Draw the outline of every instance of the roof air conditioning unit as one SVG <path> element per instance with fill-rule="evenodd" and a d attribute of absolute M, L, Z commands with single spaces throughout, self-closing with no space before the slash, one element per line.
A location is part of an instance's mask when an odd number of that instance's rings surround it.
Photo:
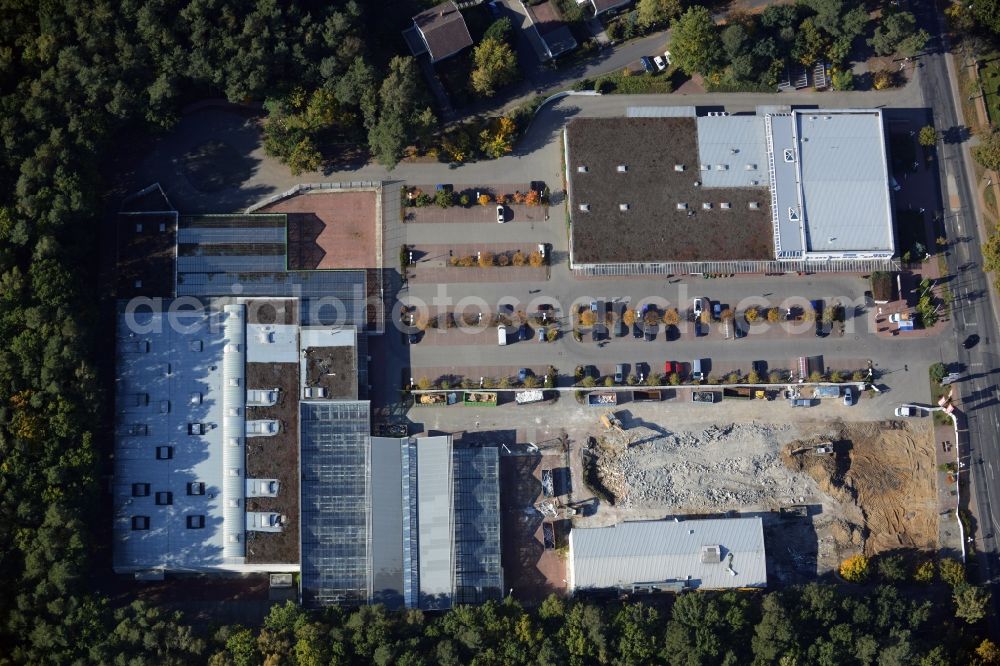
<path fill-rule="evenodd" d="M 694 188 L 695 186 L 696 188 L 701 186 L 701 182 L 699 181 L 695 181 L 693 184 Z"/>
<path fill-rule="evenodd" d="M 676 205 L 677 210 L 685 210 L 688 208 L 688 204 L 679 202 Z"/>
<path fill-rule="evenodd" d="M 581 203 L 579 206 L 579 210 L 585 212 L 589 212 L 590 210 L 590 204 L 588 203 Z"/>
<path fill-rule="evenodd" d="M 703 171 L 709 171 L 711 170 L 711 166 L 707 164 L 701 164 L 700 166 L 700 170 Z"/>
<path fill-rule="evenodd" d="M 747 163 L 745 167 L 746 170 L 749 171 L 756 170 L 757 168 L 757 164 Z"/>
<path fill-rule="evenodd" d="M 728 165 L 724 164 L 718 164 L 720 165 L 716 165 L 716 170 L 719 171 L 724 171 L 728 170 Z"/>
<path fill-rule="evenodd" d="M 580 173 L 587 173 L 589 170 L 587 166 L 585 165 L 581 165 L 577 167 L 577 171 Z"/>
<path fill-rule="evenodd" d="M 753 210 L 759 209 L 759 202 L 754 201 L 750 201 L 752 202 L 749 202 L 749 208 Z"/>
<path fill-rule="evenodd" d="M 626 173 L 628 169 L 627 165 L 623 164 L 621 164 L 617 166 L 617 172 L 622 173 Z"/>
<path fill-rule="evenodd" d="M 141 233 L 143 230 L 142 224 L 140 223 L 139 223 L 135 225 L 135 229 L 136 233 Z"/>
<path fill-rule="evenodd" d="M 685 166 L 682 164 L 675 164 L 673 169 L 677 172 L 682 172 L 685 170 Z"/>
<path fill-rule="evenodd" d="M 709 202 L 703 202 L 702 207 L 703 210 L 711 210 L 713 205 Z"/>
<path fill-rule="evenodd" d="M 731 203 L 729 202 L 724 202 L 720 203 L 720 208 L 728 210 L 729 209 L 731 209 Z"/>
<path fill-rule="evenodd" d="M 739 153 L 739 149 L 737 148 L 731 148 L 731 154 L 734 155 L 738 154 Z"/>
<path fill-rule="evenodd" d="M 619 210 L 623 212 L 628 211 L 629 209 L 629 204 L 627 203 L 623 203 L 619 204 Z"/>

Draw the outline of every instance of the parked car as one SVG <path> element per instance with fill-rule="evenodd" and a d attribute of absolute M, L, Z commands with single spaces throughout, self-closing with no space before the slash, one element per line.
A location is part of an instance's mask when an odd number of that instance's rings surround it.
<path fill-rule="evenodd" d="M 420 341 L 420 336 L 419 332 L 411 332 L 408 336 L 408 340 L 409 344 L 416 344 Z"/>
<path fill-rule="evenodd" d="M 963 343 L 964 349 L 970 349 L 976 345 L 979 341 L 979 335 L 973 334 L 967 337 Z"/>
<path fill-rule="evenodd" d="M 534 373 L 528 368 L 520 368 L 518 375 L 518 380 L 523 383 L 529 375 L 530 376 Z"/>
<path fill-rule="evenodd" d="M 900 406 L 895 409 L 894 414 L 898 417 L 916 417 L 919 411 L 914 408 L 907 406 Z"/>
<path fill-rule="evenodd" d="M 641 339 L 643 336 L 643 331 L 638 323 L 633 323 L 633 337 L 636 339 Z"/>
<path fill-rule="evenodd" d="M 658 71 L 663 71 L 668 66 L 665 60 L 661 55 L 657 55 L 653 57 L 653 61 Z"/>
<path fill-rule="evenodd" d="M 518 334 L 518 339 L 521 341 L 525 341 L 531 339 L 531 333 L 530 329 L 527 324 L 523 324 L 519 327 Z"/>
<path fill-rule="evenodd" d="M 537 341 L 542 342 L 547 342 L 546 331 L 543 327 L 539 327 L 537 330 Z"/>
<path fill-rule="evenodd" d="M 704 310 L 705 300 L 701 298 L 695 298 L 693 302 L 693 314 L 696 320 L 700 318 L 703 311 Z"/>
<path fill-rule="evenodd" d="M 649 73 L 653 73 L 657 71 L 656 67 L 653 62 L 651 58 L 647 56 L 643 56 L 640 58 L 640 62 L 645 72 Z"/>
<path fill-rule="evenodd" d="M 712 305 L 713 318 L 716 320 L 721 320 L 721 302 L 714 302 Z"/>
<path fill-rule="evenodd" d="M 844 392 L 843 403 L 846 406 L 852 406 L 854 403 L 854 392 L 851 387 L 847 387 Z"/>
<path fill-rule="evenodd" d="M 497 223 L 505 223 L 505 211 L 503 205 L 497 205 L 496 209 L 497 215 Z"/>
<path fill-rule="evenodd" d="M 614 377 L 614 382 L 617 384 L 622 384 L 624 380 L 624 364 L 617 364 Z"/>
<path fill-rule="evenodd" d="M 657 335 L 658 331 L 656 326 L 647 324 L 644 328 L 644 339 L 647 341 L 654 341 Z"/>
<path fill-rule="evenodd" d="M 761 377 L 765 377 L 767 373 L 768 366 L 766 361 L 761 360 L 757 360 L 752 362 L 752 367 L 753 371 L 757 373 Z"/>
<path fill-rule="evenodd" d="M 677 374 L 679 378 L 683 378 L 683 368 L 681 363 L 673 361 L 667 360 L 664 366 L 664 372 L 665 378 L 669 379 L 670 375 Z"/>

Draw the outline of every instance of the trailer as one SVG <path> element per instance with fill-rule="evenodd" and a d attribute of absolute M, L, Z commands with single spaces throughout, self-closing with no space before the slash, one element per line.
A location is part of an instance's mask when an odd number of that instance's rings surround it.
<path fill-rule="evenodd" d="M 721 401 L 721 393 L 714 391 L 692 391 L 692 401 L 702 403 L 713 403 Z"/>
<path fill-rule="evenodd" d="M 814 388 L 814 398 L 836 398 L 840 397 L 840 387 L 836 386 L 818 386 Z"/>
<path fill-rule="evenodd" d="M 741 399 L 746 400 L 754 398 L 752 389 L 747 387 L 734 387 L 732 388 L 724 388 L 722 394 L 723 399 Z"/>
<path fill-rule="evenodd" d="M 533 389 L 529 390 L 518 391 L 515 395 L 515 401 L 517 405 L 528 404 L 543 401 L 544 399 L 544 392 L 540 389 Z"/>
<path fill-rule="evenodd" d="M 617 405 L 617 392 L 593 392 L 588 394 L 587 399 L 587 403 L 589 406 L 602 407 Z"/>
<path fill-rule="evenodd" d="M 661 390 L 657 389 L 638 389 L 632 391 L 632 399 L 636 402 L 657 402 L 662 401 L 663 394 Z"/>
<path fill-rule="evenodd" d="M 497 406 L 497 392 L 475 391 L 465 391 L 463 397 L 463 405 L 468 406 Z"/>

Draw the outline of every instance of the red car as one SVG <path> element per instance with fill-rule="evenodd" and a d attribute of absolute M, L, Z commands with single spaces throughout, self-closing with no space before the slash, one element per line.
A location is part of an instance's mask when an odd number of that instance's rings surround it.
<path fill-rule="evenodd" d="M 664 369 L 664 373 L 665 377 L 669 377 L 672 374 L 676 373 L 679 377 L 683 378 L 683 367 L 681 363 L 667 360 L 665 363 Z"/>

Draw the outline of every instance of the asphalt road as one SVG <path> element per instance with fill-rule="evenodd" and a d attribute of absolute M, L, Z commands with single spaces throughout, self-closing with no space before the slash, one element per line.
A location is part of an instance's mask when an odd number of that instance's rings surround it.
<path fill-rule="evenodd" d="M 995 348 L 997 337 L 997 325 L 988 289 L 988 277 L 982 272 L 981 237 L 974 206 L 974 175 L 964 145 L 958 142 L 945 142 L 938 145 L 938 160 L 942 189 L 941 210 L 948 238 L 957 239 L 947 258 L 949 273 L 958 276 L 955 292 L 966 295 L 954 303 L 954 333 L 951 340 L 940 340 L 953 348 L 953 361 L 964 368 L 968 378 L 960 384 L 962 399 L 960 406 L 968 432 L 968 446 L 963 459 L 971 473 L 971 486 L 975 495 L 979 529 L 975 543 L 982 581 L 992 585 L 994 610 L 990 618 L 995 634 L 997 618 L 1000 614 L 1000 590 L 996 588 L 998 566 L 996 509 L 1000 509 L 1000 488 L 995 475 L 1000 469 L 1000 402 L 997 398 L 996 372 L 1000 366 Z M 938 132 L 960 127 L 957 93 L 943 50 L 947 45 L 937 40 L 937 50 L 920 58 L 923 68 L 920 82 L 924 97 L 932 109 Z M 934 35 L 941 36 L 941 20 L 932 3 L 925 1 L 914 7 L 920 21 Z M 979 336 L 979 343 L 967 350 L 962 343 L 972 334 Z"/>

